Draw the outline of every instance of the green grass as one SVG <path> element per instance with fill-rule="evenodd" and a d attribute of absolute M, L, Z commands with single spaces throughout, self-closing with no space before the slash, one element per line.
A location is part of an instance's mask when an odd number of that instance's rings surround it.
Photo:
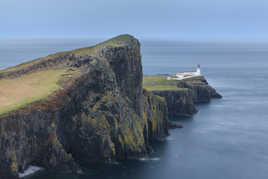
<path fill-rule="evenodd" d="M 129 35 L 121 35 L 103 42 L 94 46 L 83 48 L 73 50 L 69 51 L 56 53 L 52 55 L 50 55 L 46 57 L 40 58 L 24 63 L 21 64 L 14 67 L 12 67 L 2 70 L 0 70 L 0 74 L 9 72 L 16 71 L 35 64 L 39 63 L 39 62 L 54 58 L 64 55 L 73 54 L 77 56 L 86 55 L 94 56 L 98 55 L 101 49 L 105 46 L 111 46 L 118 47 L 130 44 L 130 43 L 133 39 L 133 37 Z"/>
<path fill-rule="evenodd" d="M 184 88 L 178 88 L 177 85 L 178 82 L 174 80 L 167 80 L 167 76 L 153 75 L 145 75 L 143 78 L 143 88 L 150 91 L 175 91 L 188 90 Z"/>
<path fill-rule="evenodd" d="M 66 80 L 67 76 L 75 75 L 75 71 L 70 73 L 67 69 L 62 69 L 58 70 L 50 70 L 40 71 L 29 74 L 23 75 L 17 78 L 8 79 L 0 79 L 0 115 L 20 108 L 25 106 L 36 101 L 38 101 L 47 97 L 54 92 L 62 88 L 60 84 L 61 81 Z"/>
<path fill-rule="evenodd" d="M 109 46 L 118 47 L 126 45 L 130 43 L 133 38 L 132 36 L 128 35 L 120 35 L 120 36 L 113 38 L 109 40 L 103 42 L 94 46 L 90 47 L 83 48 L 70 51 L 70 53 L 74 54 L 78 56 L 82 54 L 85 55 L 97 55 L 104 46 Z"/>
<path fill-rule="evenodd" d="M 53 93 L 61 88 L 61 84 L 67 82 L 70 75 L 74 77 L 80 73 L 76 71 L 69 72 L 68 69 L 57 70 L 43 70 L 23 75 L 19 77 L 10 79 L 11 78 L 6 78 L 0 79 L 0 115 L 17 109 L 25 106 L 36 101 L 38 101 L 47 97 Z M 55 58 L 63 55 L 74 54 L 75 56 L 86 55 L 94 56 L 98 55 L 101 49 L 105 46 L 110 46 L 117 47 L 124 46 L 130 44 L 134 38 L 129 35 L 121 35 L 116 37 L 91 47 L 83 48 L 69 51 L 65 52 L 61 52 L 50 55 L 46 57 L 40 58 L 9 68 L 2 70 L 0 70 L 0 74 L 10 72 L 14 72 L 28 67 L 46 60 Z"/>
<path fill-rule="evenodd" d="M 42 97 L 35 97 L 27 99 L 26 98 L 23 102 L 16 104 L 10 105 L 1 109 L 0 110 L 0 115 L 2 115 L 9 112 L 13 111 L 17 109 L 19 109 L 28 105 L 36 101 L 38 101 L 42 99 Z"/>

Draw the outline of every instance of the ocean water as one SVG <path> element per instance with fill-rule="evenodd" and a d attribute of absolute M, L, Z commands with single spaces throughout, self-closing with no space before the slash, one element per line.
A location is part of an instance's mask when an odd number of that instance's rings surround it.
<path fill-rule="evenodd" d="M 142 41 L 143 67 L 144 74 L 172 74 L 179 71 L 194 70 L 197 64 L 201 64 L 201 70 L 211 85 L 217 89 L 225 98 L 218 100 L 213 100 L 208 104 L 198 105 L 199 113 L 190 118 L 176 119 L 176 123 L 183 124 L 185 128 L 172 130 L 166 141 L 155 145 L 154 150 L 149 157 L 112 165 L 90 166 L 84 175 L 76 175 L 56 174 L 44 172 L 30 179 L 140 179 L 201 179 L 253 179 L 268 179 L 268 173 L 268 49 L 268 43 L 248 42 L 191 42 L 157 41 L 151 41 Z M 12 40 L 0 41 L 0 68 L 5 68 L 32 59 L 50 54 L 59 51 L 82 47 L 94 44 L 99 40 L 59 39 L 37 39 L 33 40 Z"/>

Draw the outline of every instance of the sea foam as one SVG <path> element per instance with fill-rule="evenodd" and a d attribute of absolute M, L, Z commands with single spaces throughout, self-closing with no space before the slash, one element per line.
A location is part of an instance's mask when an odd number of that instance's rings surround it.
<path fill-rule="evenodd" d="M 30 166 L 24 171 L 22 172 L 24 173 L 19 173 L 19 178 L 22 178 L 33 174 L 39 171 L 43 170 L 43 168 L 36 166 Z"/>

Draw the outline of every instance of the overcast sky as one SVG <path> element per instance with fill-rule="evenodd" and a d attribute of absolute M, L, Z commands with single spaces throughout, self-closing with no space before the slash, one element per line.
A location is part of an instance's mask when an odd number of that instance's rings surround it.
<path fill-rule="evenodd" d="M 132 34 L 140 38 L 150 38 L 190 40 L 268 40 L 268 0 L 0 0 L 0 38 L 33 37 L 70 37 L 105 38 L 124 33 Z"/>

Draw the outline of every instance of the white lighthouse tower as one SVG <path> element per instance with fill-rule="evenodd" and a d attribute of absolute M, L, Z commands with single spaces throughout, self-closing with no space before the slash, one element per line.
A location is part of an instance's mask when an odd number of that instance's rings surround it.
<path fill-rule="evenodd" d="M 199 76 L 201 76 L 201 68 L 199 64 L 196 69 L 196 71 L 188 72 L 182 72 L 176 73 L 175 78 L 173 77 L 167 77 L 167 80 L 182 80 L 191 78 Z"/>
<path fill-rule="evenodd" d="M 196 71 L 196 75 L 201 75 L 201 69 L 200 65 L 198 65 Z"/>

